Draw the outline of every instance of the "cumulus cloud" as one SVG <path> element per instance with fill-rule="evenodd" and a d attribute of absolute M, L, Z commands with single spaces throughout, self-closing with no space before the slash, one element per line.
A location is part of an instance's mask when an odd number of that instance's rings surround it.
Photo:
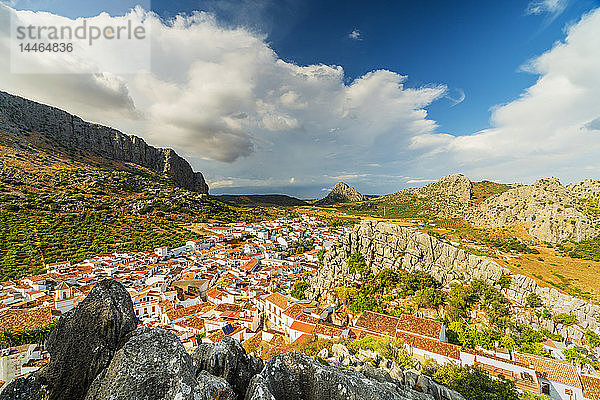
<path fill-rule="evenodd" d="M 444 161 L 448 165 L 456 166 L 480 176 L 530 180 L 531 176 L 561 175 L 567 180 L 583 178 L 580 165 L 596 165 L 595 161 L 600 150 L 600 134 L 598 130 L 600 114 L 600 50 L 596 40 L 600 35 L 600 8 L 586 15 L 568 30 L 565 40 L 557 43 L 550 50 L 526 64 L 524 69 L 540 76 L 536 83 L 524 91 L 519 98 L 494 108 L 491 117 L 492 128 L 471 135 L 454 137 L 449 135 L 430 134 L 418 135 L 412 139 L 412 148 L 438 152 L 434 162 Z"/>
<path fill-rule="evenodd" d="M 138 8 L 125 15 L 148 28 L 152 52 L 151 69 L 131 74 L 108 74 L 101 71 L 100 64 L 104 58 L 113 56 L 104 53 L 101 47 L 86 59 L 70 63 L 63 59 L 70 72 L 81 72 L 78 68 L 98 66 L 97 74 L 23 75 L 10 73 L 6 56 L 10 43 L 7 29 L 0 30 L 0 83 L 4 90 L 63 108 L 95 122 L 104 123 L 143 137 L 152 144 L 173 147 L 191 160 L 196 168 L 203 171 L 215 188 L 242 185 L 321 185 L 347 169 L 349 159 L 357 170 L 372 164 L 385 165 L 388 160 L 408 156 L 412 136 L 434 134 L 437 126 L 427 115 L 426 107 L 446 94 L 446 86 L 404 87 L 408 77 L 386 70 L 375 70 L 349 82 L 341 66 L 320 64 L 300 65 L 280 59 L 269 45 L 265 36 L 241 27 L 222 26 L 210 13 L 200 12 L 167 20 Z M 3 26 L 7 27 L 10 14 L 26 23 L 31 20 L 48 25 L 67 19 L 48 13 L 16 11 L 3 5 Z M 107 25 L 117 18 L 104 13 L 96 18 Z"/>

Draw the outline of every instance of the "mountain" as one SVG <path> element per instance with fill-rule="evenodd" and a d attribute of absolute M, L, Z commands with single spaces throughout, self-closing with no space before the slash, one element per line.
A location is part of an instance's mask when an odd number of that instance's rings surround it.
<path fill-rule="evenodd" d="M 208 194 L 208 187 L 201 172 L 194 172 L 188 162 L 171 149 L 156 148 L 147 144 L 143 139 L 132 135 L 128 135 L 111 128 L 83 121 L 82 119 L 57 108 L 45 105 L 0 91 L 0 131 L 3 136 L 8 135 L 22 139 L 33 135 L 45 145 L 55 147 L 80 160 L 86 160 L 90 163 L 107 165 L 111 162 L 130 163 L 162 174 L 170 179 L 179 187 L 199 193 Z"/>
<path fill-rule="evenodd" d="M 366 197 L 360 193 L 354 188 L 340 181 L 334 186 L 328 195 L 324 198 L 319 200 L 314 203 L 316 205 L 328 205 L 337 203 L 350 202 L 360 202 L 366 200 Z"/>
<path fill-rule="evenodd" d="M 502 190 L 485 184 L 487 190 L 482 190 L 482 186 L 477 183 L 472 183 L 466 176 L 459 174 L 454 174 L 440 178 L 438 181 L 420 187 L 405 189 L 399 192 L 382 196 L 354 206 L 354 211 L 386 217 L 417 218 L 451 218 L 463 215 L 468 208 L 480 197 L 489 195 L 486 191 Z"/>
<path fill-rule="evenodd" d="M 516 187 L 482 202 L 468 213 L 467 220 L 474 225 L 497 228 L 518 224 L 523 224 L 531 236 L 536 239 L 553 243 L 557 243 L 566 240 L 580 241 L 594 238 L 600 234 L 600 227 L 596 218 L 590 214 L 587 205 L 580 199 L 584 197 L 597 199 L 597 185 L 591 182 L 576 184 L 564 187 L 557 178 L 545 178 L 537 181 L 533 184 Z"/>

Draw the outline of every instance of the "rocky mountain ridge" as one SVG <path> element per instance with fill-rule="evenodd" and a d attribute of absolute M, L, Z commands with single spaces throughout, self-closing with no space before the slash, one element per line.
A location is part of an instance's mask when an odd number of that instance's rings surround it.
<path fill-rule="evenodd" d="M 407 369 L 391 361 L 372 355 L 383 368 L 376 368 L 360 354 L 356 357 L 349 354 L 346 346 L 339 345 L 330 366 L 298 352 L 290 352 L 274 356 L 266 363 L 246 352 L 238 340 L 227 337 L 215 344 L 201 343 L 190 357 L 175 334 L 159 328 L 136 328 L 137 322 L 129 294 L 121 284 L 111 280 L 104 280 L 94 286 L 87 297 L 74 309 L 61 317 L 47 342 L 50 359 L 48 364 L 25 378 L 18 378 L 9 383 L 0 394 L 0 400 L 242 400 L 319 400 L 325 398 L 333 400 L 357 399 L 406 400 L 465 400 L 461 395 L 442 386 L 416 371 Z"/>
<path fill-rule="evenodd" d="M 517 187 L 483 201 L 476 208 L 469 210 L 466 219 L 474 225 L 498 228 L 518 223 L 523 223 L 531 236 L 536 239 L 553 243 L 557 243 L 566 240 L 580 241 L 594 238 L 600 234 L 600 226 L 599 221 L 590 215 L 586 207 L 580 200 L 581 195 L 593 195 L 590 191 L 594 189 L 598 190 L 596 185 L 582 183 L 563 187 L 557 178 L 545 178 L 537 181 L 531 185 Z"/>
<path fill-rule="evenodd" d="M 0 132 L 20 137 L 25 136 L 32 132 L 40 134 L 46 138 L 50 143 L 63 149 L 68 153 L 78 152 L 83 155 L 98 157 L 111 161 L 135 164 L 163 174 L 173 180 L 175 184 L 185 189 L 201 193 L 208 193 L 208 187 L 201 172 L 194 172 L 188 162 L 171 149 L 165 148 L 156 148 L 147 144 L 142 138 L 125 134 L 115 129 L 83 121 L 82 119 L 57 108 L 45 105 L 0 91 Z"/>
<path fill-rule="evenodd" d="M 407 189 L 402 192 L 413 195 L 420 199 L 424 199 L 433 200 L 436 205 L 437 212 L 433 211 L 440 216 L 454 217 L 462 214 L 471 204 L 471 200 L 473 193 L 473 184 L 467 177 L 461 174 L 452 174 L 441 178 L 437 181 L 421 187 Z"/>
<path fill-rule="evenodd" d="M 344 202 L 358 202 L 366 200 L 366 196 L 365 196 L 360 193 L 354 188 L 350 186 L 345 183 L 340 181 L 336 184 L 325 198 L 319 200 L 314 203 L 316 205 L 327 205 Z"/>
<path fill-rule="evenodd" d="M 346 260 L 351 254 L 360 253 L 373 271 L 377 273 L 386 268 L 399 269 L 410 271 L 420 270 L 428 273 L 445 286 L 456 281 L 478 279 L 494 284 L 504 275 L 511 275 L 510 286 L 503 290 L 506 297 L 517 306 L 524 306 L 528 295 L 533 292 L 539 295 L 545 307 L 554 313 L 571 313 L 577 318 L 577 325 L 569 327 L 556 327 L 560 334 L 572 338 L 581 338 L 587 329 L 600 333 L 600 307 L 582 300 L 559 292 L 555 288 L 541 287 L 530 277 L 513 273 L 492 260 L 471 254 L 450 244 L 424 233 L 396 225 L 368 220 L 364 220 L 349 233 L 340 238 L 324 256 L 324 265 L 310 281 L 311 286 L 307 291 L 307 298 L 317 298 L 328 295 L 328 290 L 338 286 L 351 286 L 356 278 L 349 272 Z"/>

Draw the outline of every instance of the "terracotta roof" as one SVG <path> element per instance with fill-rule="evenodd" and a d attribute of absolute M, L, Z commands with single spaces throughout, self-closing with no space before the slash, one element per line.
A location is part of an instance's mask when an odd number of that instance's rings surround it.
<path fill-rule="evenodd" d="M 12 331 L 17 332 L 29 329 L 33 329 L 50 324 L 53 321 L 51 311 L 51 307 L 45 307 L 33 310 L 25 309 L 11 309 L 0 313 L 0 331 L 7 329 L 11 329 Z"/>
<path fill-rule="evenodd" d="M 600 378 L 595 377 L 587 375 L 582 375 L 580 376 L 583 388 L 583 396 L 588 399 L 593 400 L 600 400 Z"/>
<path fill-rule="evenodd" d="M 308 307 L 308 305 L 307 304 L 299 303 L 295 303 L 286 308 L 283 312 L 283 314 L 289 317 L 294 318 L 300 314 L 304 309 Z"/>
<path fill-rule="evenodd" d="M 407 344 L 415 348 L 417 348 L 457 360 L 460 360 L 460 347 L 452 344 L 420 336 L 399 332 L 397 334 L 397 338 L 402 339 Z"/>
<path fill-rule="evenodd" d="M 272 303 L 276 306 L 280 308 L 285 310 L 288 306 L 289 305 L 289 301 L 287 297 L 281 294 L 276 292 L 268 296 L 264 301 L 268 301 Z"/>
<path fill-rule="evenodd" d="M 406 314 L 402 314 L 399 318 L 396 329 L 400 331 L 414 334 L 429 337 L 433 339 L 439 340 L 443 326 L 443 322 L 418 317 Z"/>
<path fill-rule="evenodd" d="M 299 321 L 295 321 L 291 324 L 290 329 L 293 330 L 301 332 L 305 334 L 311 334 L 315 329 L 315 325 L 301 322 Z"/>
<path fill-rule="evenodd" d="M 213 306 L 209 303 L 199 303 L 201 304 L 193 305 L 188 307 L 177 309 L 170 311 L 166 314 L 170 321 L 204 312 L 209 308 Z"/>
<path fill-rule="evenodd" d="M 296 316 L 295 320 L 302 322 L 313 324 L 315 324 L 315 325 L 319 322 L 319 318 L 317 318 L 306 313 L 302 312 Z"/>
<path fill-rule="evenodd" d="M 320 323 L 318 325 L 317 323 L 315 330 L 314 329 L 314 334 L 320 334 L 325 336 L 334 337 L 340 337 L 344 329 L 338 327 L 327 325 Z"/>
<path fill-rule="evenodd" d="M 176 323 L 176 325 L 182 326 L 183 327 L 187 327 L 200 330 L 204 329 L 204 320 L 201 318 L 197 316 L 192 316 Z"/>
<path fill-rule="evenodd" d="M 567 362 L 557 360 L 529 354 L 520 353 L 515 351 L 513 355 L 516 362 L 531 366 L 546 379 L 574 387 L 578 387 L 581 388 L 581 382 L 574 366 Z"/>
<path fill-rule="evenodd" d="M 396 328 L 398 324 L 398 318 L 396 317 L 369 311 L 364 311 L 359 317 L 354 325 L 357 327 L 376 332 L 386 334 L 390 336 L 395 337 L 396 333 Z"/>
<path fill-rule="evenodd" d="M 226 303 L 222 303 L 218 305 L 217 305 L 214 310 L 218 312 L 228 311 L 239 312 L 243 311 L 243 307 L 237 304 Z"/>

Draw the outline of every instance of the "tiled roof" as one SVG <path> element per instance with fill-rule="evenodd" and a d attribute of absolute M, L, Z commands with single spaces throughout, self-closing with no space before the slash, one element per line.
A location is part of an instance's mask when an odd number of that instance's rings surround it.
<path fill-rule="evenodd" d="M 276 306 L 282 309 L 286 309 L 288 307 L 289 303 L 289 302 L 288 298 L 281 294 L 276 292 L 268 296 L 264 301 L 268 301 L 272 303 Z"/>
<path fill-rule="evenodd" d="M 33 329 L 50 324 L 53 321 L 51 313 L 51 307 L 45 307 L 33 310 L 23 309 L 11 309 L 0 313 L 0 331 L 7 329 L 11 329 L 12 331 L 17 332 L 27 329 Z"/>
<path fill-rule="evenodd" d="M 525 365 L 531 366 L 546 379 L 567 385 L 581 388 L 581 382 L 574 366 L 567 362 L 557 360 L 518 352 L 514 351 L 514 360 Z"/>
<path fill-rule="evenodd" d="M 193 316 L 185 319 L 175 324 L 183 327 L 187 327 L 195 329 L 202 330 L 204 327 L 204 320 L 201 318 L 197 316 Z"/>
<path fill-rule="evenodd" d="M 171 321 L 188 316 L 194 315 L 199 313 L 204 312 L 210 307 L 213 306 L 209 303 L 201 303 L 199 304 L 173 310 L 167 313 L 167 316 L 169 319 Z"/>
<path fill-rule="evenodd" d="M 306 334 L 311 334 L 315 329 L 315 325 L 301 322 L 299 321 L 295 321 L 291 324 L 290 329 L 293 330 L 305 333 Z"/>
<path fill-rule="evenodd" d="M 407 344 L 415 348 L 417 348 L 457 360 L 460 360 L 460 347 L 452 344 L 420 336 L 399 332 L 397 334 L 397 338 L 402 339 Z"/>
<path fill-rule="evenodd" d="M 442 322 L 413 316 L 406 314 L 402 314 L 399 318 L 397 330 L 418 335 L 424 336 L 439 340 L 443 324 Z"/>
<path fill-rule="evenodd" d="M 386 334 L 393 337 L 396 335 L 396 328 L 398 324 L 398 318 L 396 317 L 369 311 L 364 311 L 359 317 L 354 325 L 357 327 L 376 332 Z"/>
<path fill-rule="evenodd" d="M 583 388 L 583 394 L 585 398 L 592 400 L 600 400 L 600 378 L 595 377 L 587 375 L 582 375 L 580 376 Z"/>
<path fill-rule="evenodd" d="M 295 303 L 286 308 L 283 312 L 283 314 L 291 318 L 295 318 L 299 314 L 306 308 L 309 306 L 306 304 L 299 303 Z"/>

